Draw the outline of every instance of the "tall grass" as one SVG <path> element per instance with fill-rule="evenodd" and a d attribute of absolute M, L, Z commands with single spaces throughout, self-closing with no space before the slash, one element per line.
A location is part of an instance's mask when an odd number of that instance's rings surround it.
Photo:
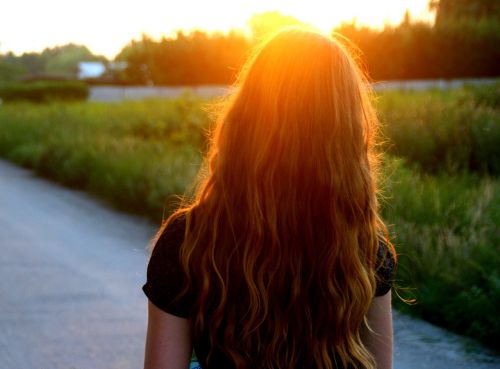
<path fill-rule="evenodd" d="M 378 104 L 385 127 L 385 136 L 392 140 L 389 152 L 405 159 L 397 159 L 388 155 L 385 164 L 383 215 L 389 224 L 399 256 L 398 291 L 403 297 L 417 299 L 414 305 L 397 304 L 400 308 L 457 331 L 478 338 L 490 346 L 499 349 L 500 324 L 496 315 L 500 301 L 500 179 L 487 174 L 497 165 L 495 157 L 500 144 L 498 107 L 487 93 L 483 99 L 480 92 L 463 91 L 442 93 L 388 93 L 380 96 Z M 210 124 L 201 101 L 187 96 L 179 99 L 163 101 L 126 102 L 114 104 L 84 103 L 38 105 L 22 104 L 6 104 L 0 108 L 0 155 L 67 185 L 84 189 L 97 195 L 122 209 L 148 215 L 159 222 L 163 214 L 175 207 L 175 195 L 182 194 L 192 181 L 201 165 L 201 154 L 206 144 L 205 130 Z M 459 136 L 464 123 L 469 130 L 490 127 L 479 147 Z M 487 166 L 475 168 L 470 165 L 472 158 L 486 157 Z"/>
<path fill-rule="evenodd" d="M 385 191 L 387 197 L 383 201 L 383 215 L 389 225 L 399 257 L 398 278 L 396 291 L 406 299 L 415 299 L 415 304 L 407 305 L 396 299 L 399 308 L 451 329 L 477 338 L 494 348 L 499 349 L 500 322 L 498 318 L 498 307 L 500 303 L 500 190 L 500 180 L 464 173 L 457 175 L 441 174 L 433 176 L 410 169 L 399 159 L 387 159 Z"/>
<path fill-rule="evenodd" d="M 385 136 L 387 137 L 386 149 L 394 155 L 406 158 L 408 162 L 415 163 L 423 170 L 432 173 L 444 171 L 451 173 L 465 170 L 479 173 L 500 174 L 500 83 L 491 86 L 473 87 L 452 91 L 400 92 L 385 92 L 377 101 Z"/>
<path fill-rule="evenodd" d="M 121 209 L 146 214 L 156 219 L 170 210 L 176 201 L 174 195 L 183 193 L 199 169 L 201 152 L 205 141 L 204 128 L 208 126 L 208 119 L 200 107 L 200 102 L 191 98 L 182 98 L 177 100 L 161 101 L 129 102 L 109 105 L 84 103 L 39 105 L 19 104 L 7 105 L 0 109 L 0 155 L 19 164 L 33 169 L 40 175 L 52 178 L 66 185 L 83 189 L 98 195 Z"/>

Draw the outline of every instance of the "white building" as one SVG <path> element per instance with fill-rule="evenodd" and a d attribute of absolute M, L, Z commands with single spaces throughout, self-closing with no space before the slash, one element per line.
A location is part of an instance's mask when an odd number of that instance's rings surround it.
<path fill-rule="evenodd" d="M 102 62 L 79 62 L 78 65 L 78 79 L 97 78 L 101 77 L 106 71 L 106 67 L 104 63 Z"/>

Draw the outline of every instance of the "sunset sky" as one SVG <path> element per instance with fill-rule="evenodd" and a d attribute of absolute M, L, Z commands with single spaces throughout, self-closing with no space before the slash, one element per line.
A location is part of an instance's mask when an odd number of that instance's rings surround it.
<path fill-rule="evenodd" d="M 428 10 L 428 0 L 350 0 L 346 1 L 330 0 L 253 0 L 249 1 L 233 0 L 212 0 L 208 1 L 194 0 L 167 1 L 149 0 L 136 1 L 124 0 L 89 0 L 85 1 L 63 0 L 17 0 L 4 3 L 0 13 L 0 54 L 11 50 L 17 54 L 27 51 L 40 51 L 44 48 L 71 42 L 87 45 L 92 52 L 112 58 L 132 39 L 140 37 L 141 33 L 145 33 L 155 38 L 171 34 L 176 30 L 198 29 L 211 31 L 216 30 L 226 31 L 234 27 L 245 31 L 247 21 L 253 14 L 268 11 L 279 11 L 283 14 L 293 16 L 324 31 L 328 31 L 343 21 L 349 21 L 356 17 L 358 23 L 378 27 L 382 26 L 386 23 L 400 23 L 406 9 L 412 14 L 412 18 L 430 21 L 432 17 Z"/>

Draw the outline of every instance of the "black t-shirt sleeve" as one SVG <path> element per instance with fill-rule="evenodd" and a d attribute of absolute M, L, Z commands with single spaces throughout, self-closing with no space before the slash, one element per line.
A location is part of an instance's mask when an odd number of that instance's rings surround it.
<path fill-rule="evenodd" d="M 142 288 L 149 300 L 158 308 L 170 314 L 183 318 L 189 318 L 191 303 L 188 293 L 180 295 L 183 291 L 185 284 L 185 276 L 179 258 L 179 253 L 184 237 L 185 221 L 181 218 L 174 220 L 165 228 L 156 242 L 149 260 L 147 271 L 147 279 Z"/>
<path fill-rule="evenodd" d="M 193 299 L 189 290 L 181 296 L 185 285 L 185 276 L 179 258 L 180 248 L 184 239 L 185 225 L 185 218 L 178 218 L 171 222 L 163 231 L 154 246 L 147 268 L 147 280 L 142 289 L 150 301 L 156 306 L 167 313 L 184 318 L 188 318 L 192 309 Z M 376 271 L 376 289 L 375 296 L 383 296 L 392 288 L 396 270 L 396 261 L 394 256 L 383 240 L 380 240 L 377 254 Z"/>
<path fill-rule="evenodd" d="M 379 246 L 377 254 L 376 271 L 376 289 L 375 296 L 382 296 L 389 292 L 393 285 L 396 271 L 396 261 L 395 257 L 383 239 L 379 240 Z"/>

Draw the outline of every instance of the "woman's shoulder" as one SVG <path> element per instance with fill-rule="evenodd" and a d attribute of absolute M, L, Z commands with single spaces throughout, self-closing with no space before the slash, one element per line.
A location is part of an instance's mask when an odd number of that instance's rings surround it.
<path fill-rule="evenodd" d="M 377 279 L 376 292 L 375 296 L 381 296 L 386 294 L 392 287 L 394 283 L 395 276 L 397 264 L 397 259 L 394 248 L 384 238 L 380 237 L 378 244 L 376 266 L 375 270 Z"/>
<path fill-rule="evenodd" d="M 180 269 L 179 257 L 180 253 L 180 249 L 184 240 L 186 221 L 185 216 L 176 216 L 174 215 L 164 222 L 162 226 L 153 240 L 151 250 L 148 266 L 148 273 L 150 276 L 168 273 L 177 273 Z"/>
<path fill-rule="evenodd" d="M 146 295 L 157 307 L 166 312 L 184 318 L 188 316 L 190 303 L 187 297 L 179 298 L 185 282 L 183 269 L 180 263 L 180 251 L 184 238 L 186 221 L 184 216 L 177 217 L 175 216 L 168 219 L 163 225 L 157 235 L 148 264 L 147 271 L 147 280 L 142 289 Z"/>
<path fill-rule="evenodd" d="M 182 213 L 183 214 L 175 214 L 165 221 L 160 229 L 157 234 L 153 243 L 153 254 L 156 249 L 169 249 L 176 248 L 172 246 L 180 247 L 184 239 L 186 224 L 186 215 Z"/>

